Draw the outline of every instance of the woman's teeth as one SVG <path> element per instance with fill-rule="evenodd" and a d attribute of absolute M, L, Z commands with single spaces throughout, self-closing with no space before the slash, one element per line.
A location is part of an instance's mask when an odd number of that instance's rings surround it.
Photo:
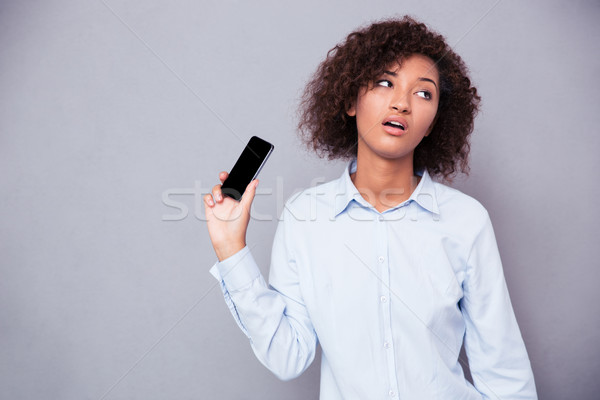
<path fill-rule="evenodd" d="M 405 130 L 405 126 L 400 123 L 395 121 L 390 121 L 385 124 L 386 125 L 387 125 L 399 128 L 403 130 Z"/>

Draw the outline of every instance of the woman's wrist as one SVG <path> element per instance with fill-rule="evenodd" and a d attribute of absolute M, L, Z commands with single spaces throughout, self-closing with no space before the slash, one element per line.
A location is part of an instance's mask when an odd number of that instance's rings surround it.
<path fill-rule="evenodd" d="M 214 249 L 219 261 L 220 262 L 232 256 L 244 248 L 247 245 L 243 242 L 234 242 L 236 243 L 231 243 L 224 245 L 219 246 L 214 248 Z"/>

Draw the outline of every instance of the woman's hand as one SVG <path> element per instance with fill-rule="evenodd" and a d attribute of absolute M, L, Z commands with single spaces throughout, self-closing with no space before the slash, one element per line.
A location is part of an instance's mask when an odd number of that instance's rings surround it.
<path fill-rule="evenodd" d="M 258 185 L 258 180 L 254 180 L 247 186 L 242 198 L 239 202 L 222 194 L 221 189 L 222 184 L 228 176 L 228 172 L 221 172 L 218 177 L 222 183 L 213 187 L 212 194 L 208 194 L 204 196 L 205 212 L 209 234 L 215 251 L 220 262 L 244 248 L 246 244 L 245 240 L 247 228 L 249 222 L 251 205 L 255 195 L 256 186 Z"/>

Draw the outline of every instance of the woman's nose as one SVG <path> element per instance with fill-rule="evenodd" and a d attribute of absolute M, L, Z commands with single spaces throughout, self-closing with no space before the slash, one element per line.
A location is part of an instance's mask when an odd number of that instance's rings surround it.
<path fill-rule="evenodd" d="M 406 113 L 410 112 L 410 97 L 407 91 L 401 91 L 395 95 L 391 102 L 391 108 L 401 113 Z"/>

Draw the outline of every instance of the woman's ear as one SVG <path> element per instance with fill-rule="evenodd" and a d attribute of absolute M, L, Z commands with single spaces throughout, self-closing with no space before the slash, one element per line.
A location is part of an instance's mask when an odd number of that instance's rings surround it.
<path fill-rule="evenodd" d="M 355 102 L 353 102 L 346 111 L 347 115 L 351 117 L 355 117 L 356 115 L 356 109 L 354 103 Z"/>

